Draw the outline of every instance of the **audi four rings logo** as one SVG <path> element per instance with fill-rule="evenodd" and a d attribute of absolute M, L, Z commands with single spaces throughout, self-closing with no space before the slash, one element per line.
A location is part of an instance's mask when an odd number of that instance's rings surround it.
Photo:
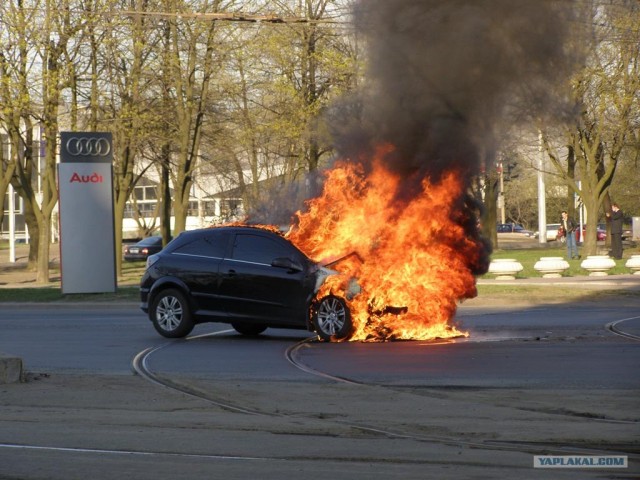
<path fill-rule="evenodd" d="M 104 157 L 109 155 L 111 151 L 111 146 L 109 142 L 106 138 L 95 138 L 71 137 L 66 142 L 66 149 L 69 154 L 73 156 L 99 156 Z"/>

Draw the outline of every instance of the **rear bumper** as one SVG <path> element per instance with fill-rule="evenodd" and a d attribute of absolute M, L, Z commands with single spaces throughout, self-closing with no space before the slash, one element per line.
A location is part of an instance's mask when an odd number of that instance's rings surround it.
<path fill-rule="evenodd" d="M 127 261 L 146 261 L 147 257 L 146 255 L 125 254 L 124 256 L 124 260 Z"/>

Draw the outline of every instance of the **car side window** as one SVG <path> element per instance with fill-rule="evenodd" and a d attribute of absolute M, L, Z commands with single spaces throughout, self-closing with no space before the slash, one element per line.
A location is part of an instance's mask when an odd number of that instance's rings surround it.
<path fill-rule="evenodd" d="M 248 234 L 236 234 L 232 256 L 233 260 L 236 260 L 271 265 L 271 263 L 275 258 L 282 257 L 293 258 L 292 251 L 284 245 L 277 241 L 263 236 Z"/>
<path fill-rule="evenodd" d="M 200 236 L 187 243 L 176 248 L 172 253 L 180 255 L 186 255 L 217 258 L 223 258 L 226 251 L 228 236 L 226 235 L 208 235 L 204 236 Z"/>

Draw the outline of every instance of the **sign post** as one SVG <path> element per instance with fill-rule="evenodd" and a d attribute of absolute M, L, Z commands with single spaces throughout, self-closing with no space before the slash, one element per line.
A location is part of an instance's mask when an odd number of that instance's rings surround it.
<path fill-rule="evenodd" d="M 58 168 L 60 223 L 61 277 L 62 293 L 95 293 L 116 291 L 116 274 L 112 163 L 112 134 L 108 132 L 61 132 L 60 145 L 60 161 Z"/>

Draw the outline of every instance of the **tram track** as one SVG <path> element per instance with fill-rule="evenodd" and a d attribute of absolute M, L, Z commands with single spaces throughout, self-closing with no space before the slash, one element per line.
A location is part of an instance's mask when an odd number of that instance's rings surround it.
<path fill-rule="evenodd" d="M 276 416 L 249 408 L 245 408 L 215 399 L 205 393 L 183 384 L 173 381 L 154 372 L 150 369 L 148 360 L 150 356 L 170 346 L 174 343 L 170 341 L 156 347 L 151 347 L 144 350 L 135 355 L 131 365 L 134 372 L 146 380 L 161 387 L 178 392 L 197 399 L 204 400 L 225 410 L 249 415 Z M 193 341 L 202 338 L 215 336 L 228 333 L 233 330 L 226 330 L 200 335 L 190 336 L 181 341 Z"/>
<path fill-rule="evenodd" d="M 327 418 L 320 420 L 342 427 L 348 427 L 361 432 L 396 439 L 402 439 L 456 447 L 497 451 L 519 452 L 531 454 L 565 454 L 600 455 L 620 452 L 614 448 L 587 448 L 581 445 L 559 445 L 553 442 L 500 441 L 488 439 L 473 441 L 443 436 L 422 434 L 333 418 Z M 140 376 L 157 385 L 207 402 L 229 412 L 267 417 L 281 417 L 299 420 L 305 418 L 298 414 L 292 415 L 276 412 L 267 412 L 250 407 L 224 402 L 209 393 L 201 391 L 177 381 L 168 378 L 152 371 L 149 366 L 149 358 L 154 354 L 172 345 L 175 342 L 168 342 L 162 345 L 142 350 L 133 360 L 133 369 Z M 305 364 L 300 357 L 301 352 L 312 345 L 315 340 L 310 337 L 289 346 L 284 353 L 286 360 L 296 368 L 306 373 L 332 381 L 362 388 L 380 388 L 393 389 L 393 387 L 375 384 L 370 384 L 320 371 Z M 616 327 L 619 323 L 640 317 L 632 317 L 607 324 L 606 328 L 613 333 L 638 340 L 639 337 L 623 332 Z M 223 331 L 188 337 L 182 341 L 192 341 L 228 333 L 232 330 Z M 318 421 L 317 417 L 309 417 L 308 421 Z M 635 457 L 635 452 L 622 452 Z M 630 422 L 612 421 L 612 423 L 638 423 Z M 598 418 L 593 421 L 606 421 Z"/>
<path fill-rule="evenodd" d="M 640 341 L 640 336 L 629 333 L 622 330 L 617 326 L 624 322 L 640 319 L 640 316 L 634 316 L 636 317 L 631 317 L 619 320 L 606 324 L 605 328 L 614 334 L 620 336 L 634 340 Z"/>

